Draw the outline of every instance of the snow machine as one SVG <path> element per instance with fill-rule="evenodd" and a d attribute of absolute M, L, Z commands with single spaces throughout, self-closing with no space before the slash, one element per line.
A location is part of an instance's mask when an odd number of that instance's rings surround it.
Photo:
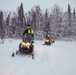
<path fill-rule="evenodd" d="M 51 38 L 51 42 L 52 44 L 56 42 L 55 41 L 54 38 Z"/>
<path fill-rule="evenodd" d="M 25 54 L 32 55 L 32 59 L 34 59 L 34 55 L 33 50 L 34 52 L 34 46 L 32 41 L 27 38 L 23 38 L 23 40 L 19 45 L 19 50 L 16 51 L 16 55 L 19 53 L 24 53 Z M 12 53 L 13 58 L 15 55 L 15 53 Z"/>
<path fill-rule="evenodd" d="M 50 39 L 46 38 L 45 41 L 45 45 L 51 45 L 51 43 Z"/>
<path fill-rule="evenodd" d="M 31 36 L 29 37 L 27 37 L 26 33 L 23 37 L 23 39 L 22 43 L 19 44 L 19 52 L 27 54 L 33 54 L 34 48 L 33 42 L 32 41 Z"/>
<path fill-rule="evenodd" d="M 28 54 L 32 54 L 34 49 L 34 47 L 33 43 L 32 43 L 28 41 L 23 41 L 23 42 L 19 44 L 19 51 L 22 53 Z"/>
<path fill-rule="evenodd" d="M 46 42 L 42 45 L 50 45 L 54 43 L 55 43 L 55 42 L 54 38 L 46 38 L 45 41 Z"/>

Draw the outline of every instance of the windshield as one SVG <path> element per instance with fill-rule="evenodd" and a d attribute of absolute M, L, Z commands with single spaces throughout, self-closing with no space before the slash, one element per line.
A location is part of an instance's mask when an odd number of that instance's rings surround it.
<path fill-rule="evenodd" d="M 29 34 L 25 34 L 23 37 L 23 41 L 31 41 L 31 35 Z"/>

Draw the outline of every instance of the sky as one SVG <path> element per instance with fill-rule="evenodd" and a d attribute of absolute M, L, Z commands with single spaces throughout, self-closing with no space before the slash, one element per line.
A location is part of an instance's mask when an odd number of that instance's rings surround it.
<path fill-rule="evenodd" d="M 63 11 L 66 11 L 68 6 L 68 2 L 71 6 L 72 11 L 75 7 L 76 10 L 76 0 L 0 0 L 0 9 L 6 11 L 16 11 L 18 7 L 21 3 L 22 2 L 23 3 L 24 11 L 27 12 L 31 10 L 31 8 L 35 6 L 36 5 L 40 5 L 40 9 L 41 7 L 42 11 L 46 11 L 45 10 L 47 7 L 50 11 L 54 5 L 57 4 L 62 8 L 63 8 Z"/>

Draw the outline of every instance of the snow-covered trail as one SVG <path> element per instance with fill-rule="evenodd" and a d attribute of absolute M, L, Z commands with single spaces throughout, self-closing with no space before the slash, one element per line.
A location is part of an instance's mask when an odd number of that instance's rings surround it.
<path fill-rule="evenodd" d="M 50 60 L 49 53 L 49 49 L 46 45 L 46 47 L 42 45 L 37 45 L 39 46 L 35 47 L 35 59 L 30 61 L 27 65 L 27 69 L 26 72 L 27 70 L 27 75 L 56 75 L 53 73 L 53 69 L 52 71 L 49 61 Z M 51 46 L 50 45 L 50 47 L 51 47 Z"/>
<path fill-rule="evenodd" d="M 9 42 L 7 39 L 4 44 L 0 44 L 0 75 L 76 75 L 76 59 L 75 61 L 76 57 L 76 42 L 66 42 L 56 41 L 56 43 L 55 43 L 50 46 L 43 45 L 44 42 L 42 41 L 35 41 L 34 45 L 35 47 L 35 59 L 33 60 L 31 56 L 26 55 L 22 54 L 19 54 L 15 57 L 11 57 L 11 54 L 12 52 L 17 50 L 18 48 L 18 46 L 21 41 L 19 40 L 12 40 L 12 42 Z"/>
<path fill-rule="evenodd" d="M 49 59 L 50 61 L 49 52 L 49 48 L 52 46 L 44 46 L 40 44 L 40 46 L 38 43 L 38 47 L 36 44 L 35 49 L 35 59 L 34 60 L 30 58 L 28 58 L 17 67 L 9 74 L 12 75 L 51 75 L 49 74 L 55 75 L 52 69 L 51 68 L 50 63 Z"/>

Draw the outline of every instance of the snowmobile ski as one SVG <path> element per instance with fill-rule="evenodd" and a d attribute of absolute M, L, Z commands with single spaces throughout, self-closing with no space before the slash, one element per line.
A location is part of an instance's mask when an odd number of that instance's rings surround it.
<path fill-rule="evenodd" d="M 14 57 L 15 57 L 15 53 L 13 52 L 11 56 Z"/>

